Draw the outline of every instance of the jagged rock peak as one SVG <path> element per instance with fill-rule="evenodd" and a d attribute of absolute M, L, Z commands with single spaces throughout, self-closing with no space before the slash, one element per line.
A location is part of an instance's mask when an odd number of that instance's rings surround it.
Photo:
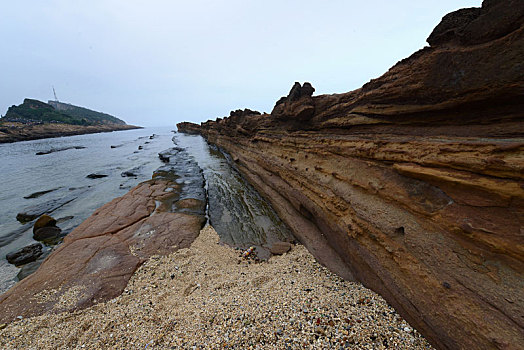
<path fill-rule="evenodd" d="M 238 109 L 234 111 L 231 111 L 229 116 L 231 117 L 235 117 L 236 116 L 241 117 L 249 115 L 258 115 L 262 114 L 258 111 L 254 111 L 246 108 L 247 109 L 241 110 L 243 109 Z"/>
<path fill-rule="evenodd" d="M 443 17 L 441 21 L 435 28 L 426 41 L 432 46 L 446 45 L 473 45 L 480 44 L 503 37 L 520 28 L 524 22 L 524 1 L 520 0 L 484 0 L 481 8 L 464 8 L 450 13 Z"/>
<path fill-rule="evenodd" d="M 313 86 L 308 82 L 304 82 L 303 86 L 299 82 L 295 82 L 289 93 L 287 97 L 282 97 L 277 101 L 275 106 L 276 106 L 287 101 L 293 102 L 299 100 L 304 97 L 311 97 L 315 90 Z"/>

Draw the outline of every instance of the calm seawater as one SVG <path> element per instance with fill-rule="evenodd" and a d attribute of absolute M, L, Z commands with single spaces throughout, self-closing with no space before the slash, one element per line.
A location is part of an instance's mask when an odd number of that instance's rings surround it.
<path fill-rule="evenodd" d="M 157 153 L 173 146 L 171 127 L 150 128 L 19 142 L 0 145 L 0 293 L 6 290 L 18 280 L 17 275 L 20 269 L 8 263 L 4 255 L 35 242 L 32 237 L 32 224 L 23 225 L 16 220 L 17 214 L 33 206 L 43 206 L 55 200 L 72 200 L 49 214 L 59 221 L 58 226 L 67 232 L 71 230 L 92 214 L 98 208 L 112 199 L 123 195 L 131 188 L 141 182 L 150 179 L 154 170 L 162 165 Z M 82 149 L 70 149 L 43 155 L 36 155 L 36 153 L 67 147 L 86 147 Z M 36 192 L 52 190 L 56 189 L 37 198 L 25 199 L 24 197 Z M 109 176 L 96 179 L 85 178 L 93 172 Z M 121 173 L 132 169 L 136 177 L 122 177 Z"/>
<path fill-rule="evenodd" d="M 158 153 L 175 146 L 184 148 L 204 172 L 208 197 L 207 214 L 223 243 L 242 248 L 255 246 L 261 259 L 269 257 L 269 248 L 274 242 L 294 240 L 292 235 L 271 207 L 234 168 L 228 157 L 217 149 L 209 146 L 203 138 L 199 136 L 172 133 L 170 128 L 151 128 L 21 142 L 9 144 L 0 144 L 0 175 L 2 180 L 0 189 L 0 293 L 5 291 L 23 276 L 35 270 L 44 259 L 45 254 L 35 262 L 25 265 L 22 270 L 8 263 L 4 255 L 34 243 L 32 229 L 34 221 L 23 225 L 15 219 L 18 213 L 27 212 L 29 207 L 42 208 L 51 203 L 64 204 L 50 213 L 58 222 L 58 226 L 67 234 L 104 204 L 124 194 L 138 183 L 151 179 L 154 170 L 164 165 L 158 157 Z M 25 199 L 34 192 L 54 190 L 36 198 Z M 107 177 L 93 179 L 85 177 L 93 173 L 107 175 Z M 35 153 L 64 148 L 69 149 L 42 155 Z M 131 171 L 135 176 L 121 176 L 125 171 Z M 49 253 L 53 247 L 45 245 L 44 252 Z"/>

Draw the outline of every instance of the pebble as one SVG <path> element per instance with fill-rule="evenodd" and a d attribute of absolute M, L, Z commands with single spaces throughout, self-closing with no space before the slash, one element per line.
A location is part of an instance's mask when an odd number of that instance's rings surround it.
<path fill-rule="evenodd" d="M 297 245 L 287 254 L 272 257 L 266 262 L 237 264 L 239 251 L 219 244 L 219 237 L 211 226 L 206 226 L 190 248 L 182 249 L 168 256 L 151 258 L 136 271 L 123 294 L 113 300 L 70 313 L 48 314 L 9 324 L 3 328 L 0 324 L 0 349 L 36 348 L 41 349 L 74 348 L 193 349 L 332 349 L 347 348 L 370 349 L 432 349 L 428 342 L 405 321 L 381 297 L 357 283 L 344 281 L 319 264 L 303 246 Z"/>

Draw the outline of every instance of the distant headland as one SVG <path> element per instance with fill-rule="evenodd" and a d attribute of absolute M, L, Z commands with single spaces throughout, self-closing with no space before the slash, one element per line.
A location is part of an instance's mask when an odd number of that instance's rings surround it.
<path fill-rule="evenodd" d="M 66 103 L 60 102 L 57 100 L 46 103 L 38 100 L 26 98 L 23 103 L 17 106 L 14 105 L 9 108 L 5 116 L 0 119 L 0 143 L 4 143 L 46 138 L 122 130 L 135 129 L 140 127 L 126 124 L 124 121 L 111 115 Z"/>

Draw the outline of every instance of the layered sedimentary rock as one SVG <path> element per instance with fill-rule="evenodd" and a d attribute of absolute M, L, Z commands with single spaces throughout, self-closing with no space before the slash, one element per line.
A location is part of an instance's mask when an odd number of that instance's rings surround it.
<path fill-rule="evenodd" d="M 271 114 L 235 116 L 190 126 L 190 132 L 198 131 L 208 140 L 230 153 L 240 171 L 269 201 L 295 234 L 321 262 L 346 278 L 358 280 L 381 294 L 439 349 L 518 349 L 524 344 L 524 159 L 524 1 L 485 1 L 480 9 L 460 10 L 443 18 L 428 40 L 431 45 L 398 63 L 382 76 L 349 93 L 313 96 L 309 85 L 295 85 L 289 95 L 278 102 Z"/>
<path fill-rule="evenodd" d="M 178 129 L 183 129 L 185 133 L 190 134 L 199 134 L 199 125 L 194 123 L 188 122 L 184 122 L 177 124 L 177 126 Z"/>
<path fill-rule="evenodd" d="M 135 270 L 152 255 L 162 255 L 170 253 L 180 248 L 188 248 L 198 234 L 205 221 L 205 193 L 201 171 L 197 169 L 189 175 L 190 166 L 185 166 L 190 160 L 171 157 L 165 166 L 155 172 L 153 179 L 140 184 L 122 197 L 117 198 L 100 208 L 90 217 L 64 238 L 63 243 L 46 259 L 35 273 L 24 279 L 0 297 L 0 323 L 13 321 L 19 316 L 26 317 L 51 312 L 69 311 L 90 306 L 98 302 L 108 300 L 121 294 Z M 183 172 L 177 164 L 181 162 L 185 163 Z"/>

